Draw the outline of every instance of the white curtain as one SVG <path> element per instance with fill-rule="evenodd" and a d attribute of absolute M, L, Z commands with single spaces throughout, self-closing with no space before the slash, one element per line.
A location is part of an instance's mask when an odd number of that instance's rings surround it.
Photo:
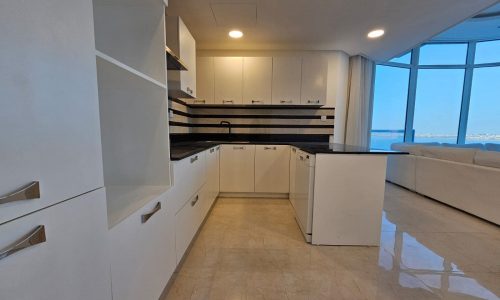
<path fill-rule="evenodd" d="M 361 56 L 352 56 L 349 62 L 349 80 L 345 136 L 344 140 L 345 144 L 370 147 L 370 135 L 373 104 L 373 96 L 374 62 Z"/>

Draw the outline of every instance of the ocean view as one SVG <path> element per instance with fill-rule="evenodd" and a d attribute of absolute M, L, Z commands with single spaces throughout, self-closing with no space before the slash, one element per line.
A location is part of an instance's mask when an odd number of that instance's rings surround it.
<path fill-rule="evenodd" d="M 372 133 L 371 144 L 371 148 L 376 149 L 390 149 L 391 144 L 401 142 L 403 142 L 404 137 L 402 133 Z M 421 135 L 415 135 L 415 142 L 420 143 L 428 143 L 432 142 L 443 143 L 456 143 L 457 136 L 435 135 L 427 135 L 423 134 Z M 495 143 L 500 144 L 500 135 L 495 135 L 480 134 L 476 135 L 470 135 L 466 137 L 466 143 Z"/>

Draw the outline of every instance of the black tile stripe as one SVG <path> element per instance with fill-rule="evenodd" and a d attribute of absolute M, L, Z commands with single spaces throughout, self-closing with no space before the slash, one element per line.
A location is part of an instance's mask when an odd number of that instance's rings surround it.
<path fill-rule="evenodd" d="M 200 118 L 223 119 L 239 119 L 237 118 L 244 119 L 321 119 L 322 115 L 246 115 L 248 114 L 243 115 L 215 114 L 211 115 L 203 114 L 194 114 L 188 113 L 173 109 L 169 109 L 175 114 L 191 118 Z M 331 115 L 327 115 L 327 119 L 334 119 L 335 117 Z"/>
<path fill-rule="evenodd" d="M 292 125 L 270 124 L 231 124 L 231 128 L 334 128 L 334 125 Z M 180 122 L 170 121 L 169 124 L 170 126 L 189 127 L 197 127 L 218 128 L 228 128 L 228 125 L 214 124 L 192 124 Z"/>

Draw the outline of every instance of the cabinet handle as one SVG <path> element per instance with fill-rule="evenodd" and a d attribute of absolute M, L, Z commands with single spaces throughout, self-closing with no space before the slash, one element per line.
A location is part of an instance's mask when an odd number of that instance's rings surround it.
<path fill-rule="evenodd" d="M 252 100 L 252 104 L 257 103 L 262 103 L 262 101 L 258 100 Z"/>
<path fill-rule="evenodd" d="M 217 146 L 216 149 L 218 152 L 220 150 L 220 146 Z"/>
<path fill-rule="evenodd" d="M 200 103 L 205 104 L 206 101 L 205 100 L 195 99 L 194 101 L 195 105 L 196 103 Z"/>
<path fill-rule="evenodd" d="M 223 103 L 232 103 L 235 101 L 231 100 L 223 100 Z"/>
<path fill-rule="evenodd" d="M 198 160 L 198 155 L 196 155 L 196 156 L 191 158 L 190 161 L 190 163 L 193 163 Z"/>
<path fill-rule="evenodd" d="M 264 150 L 277 150 L 277 147 L 264 147 Z"/>
<path fill-rule="evenodd" d="M 199 199 L 199 195 L 196 195 L 195 199 L 190 202 L 192 203 L 190 203 L 192 207 L 197 203 Z"/>
<path fill-rule="evenodd" d="M 210 153 L 213 153 L 215 150 L 215 148 L 211 148 L 213 149 L 210 149 Z"/>
<path fill-rule="evenodd" d="M 146 223 L 153 215 L 161 209 L 161 204 L 162 203 L 158 202 L 151 212 L 142 215 L 141 218 L 142 223 Z"/>
<path fill-rule="evenodd" d="M 294 148 L 292 148 L 292 152 L 294 152 L 295 154 L 296 150 L 295 148 Z"/>
<path fill-rule="evenodd" d="M 232 148 L 235 150 L 243 150 L 246 148 L 244 146 L 236 147 L 236 146 Z"/>
<path fill-rule="evenodd" d="M 39 244 L 46 242 L 45 228 L 44 225 L 38 225 L 34 230 L 23 237 L 12 245 L 4 249 L 0 250 L 0 260 L 1 260 L 19 251 L 30 247 Z"/>
<path fill-rule="evenodd" d="M 11 193 L 4 196 L 0 196 L 0 204 L 17 201 L 24 200 L 36 199 L 40 198 L 40 190 L 39 183 L 38 181 L 34 181 L 26 185 Z"/>
<path fill-rule="evenodd" d="M 305 158 L 301 155 L 299 155 L 300 160 L 305 160 Z"/>
<path fill-rule="evenodd" d="M 320 100 L 308 100 L 308 103 L 319 104 L 320 102 Z"/>
<path fill-rule="evenodd" d="M 290 100 L 281 100 L 280 103 L 292 103 L 292 101 Z"/>

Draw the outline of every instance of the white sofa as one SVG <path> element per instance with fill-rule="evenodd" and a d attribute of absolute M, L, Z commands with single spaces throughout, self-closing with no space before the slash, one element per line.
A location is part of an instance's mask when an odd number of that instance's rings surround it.
<path fill-rule="evenodd" d="M 421 194 L 480 217 L 496 224 L 500 225 L 500 145 L 491 144 L 455 145 L 398 143 L 391 146 L 392 150 L 409 151 L 410 155 L 388 155 L 387 180 Z"/>

